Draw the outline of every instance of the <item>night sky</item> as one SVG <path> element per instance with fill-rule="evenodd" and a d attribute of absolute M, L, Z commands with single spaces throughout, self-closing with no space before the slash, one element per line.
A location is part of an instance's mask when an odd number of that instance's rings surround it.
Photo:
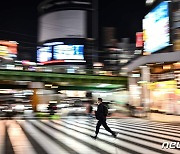
<path fill-rule="evenodd" d="M 31 47 L 36 45 L 37 39 L 37 22 L 38 18 L 37 5 L 43 0 L 15 0 L 11 1 L 2 1 L 0 7 L 0 40 L 14 40 L 20 43 L 21 46 L 27 47 Z M 135 42 L 135 32 L 141 31 L 142 27 L 142 20 L 145 14 L 145 0 L 100 0 L 99 5 L 99 17 L 100 29 L 105 26 L 112 26 L 117 28 L 117 36 L 116 36 L 119 40 L 124 37 L 131 37 L 131 42 Z"/>
<path fill-rule="evenodd" d="M 101 26 L 112 26 L 117 28 L 117 39 L 120 40 L 120 38 L 128 37 L 131 38 L 131 42 L 135 42 L 135 33 L 139 31 L 142 31 L 142 20 L 146 12 L 145 4 L 145 0 L 101 0 L 100 3 L 100 20 Z"/>

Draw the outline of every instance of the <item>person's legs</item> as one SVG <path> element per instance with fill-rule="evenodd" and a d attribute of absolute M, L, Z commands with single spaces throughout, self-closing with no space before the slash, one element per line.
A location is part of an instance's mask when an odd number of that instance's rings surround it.
<path fill-rule="evenodd" d="M 91 136 L 91 138 L 96 139 L 99 132 L 100 127 L 102 123 L 101 123 L 100 119 L 97 123 L 96 128 L 96 132 L 95 130 L 96 135 L 95 136 Z"/>
<path fill-rule="evenodd" d="M 96 138 L 97 136 L 98 135 L 101 124 L 102 124 L 100 120 L 97 122 L 96 129 L 95 134 L 96 132 Z"/>
<path fill-rule="evenodd" d="M 102 121 L 102 123 L 103 127 L 115 137 L 116 137 L 116 133 L 111 130 L 108 126 L 106 122 L 106 120 Z"/>

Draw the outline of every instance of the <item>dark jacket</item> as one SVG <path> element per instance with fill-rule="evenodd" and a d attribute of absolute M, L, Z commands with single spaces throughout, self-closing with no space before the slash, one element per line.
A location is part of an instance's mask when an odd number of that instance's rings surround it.
<path fill-rule="evenodd" d="M 106 119 L 106 115 L 104 115 L 104 107 L 103 103 L 100 103 L 97 108 L 97 111 L 95 113 L 96 119 L 99 120 L 105 120 Z"/>

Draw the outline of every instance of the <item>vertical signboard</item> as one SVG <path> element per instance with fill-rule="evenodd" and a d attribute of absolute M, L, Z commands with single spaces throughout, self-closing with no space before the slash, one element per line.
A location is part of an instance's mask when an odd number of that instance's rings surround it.
<path fill-rule="evenodd" d="M 144 49 L 146 52 L 153 53 L 157 51 L 161 50 L 169 46 L 170 44 L 170 36 L 169 15 L 169 2 L 165 1 L 163 2 L 162 2 L 158 5 L 151 11 L 146 15 L 144 20 L 143 21 L 143 33 L 144 45 Z"/>
<path fill-rule="evenodd" d="M 139 48 L 143 47 L 143 32 L 137 32 L 136 35 L 136 47 Z"/>

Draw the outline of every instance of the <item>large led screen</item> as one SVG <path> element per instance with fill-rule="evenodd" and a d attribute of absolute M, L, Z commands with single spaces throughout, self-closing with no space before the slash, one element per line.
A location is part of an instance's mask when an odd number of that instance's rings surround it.
<path fill-rule="evenodd" d="M 168 46 L 169 46 L 170 42 L 169 23 L 169 7 L 168 2 L 164 2 L 166 1 L 162 2 L 157 6 L 150 12 L 146 15 L 144 20 L 143 21 L 143 33 L 144 45 L 144 49 L 146 52 L 150 52 L 152 53 L 162 49 Z"/>
<path fill-rule="evenodd" d="M 83 60 L 84 58 L 84 45 L 56 45 L 58 46 L 54 46 L 54 49 L 53 56 L 55 60 L 64 60 L 68 59 L 77 60 Z"/>
<path fill-rule="evenodd" d="M 37 61 L 39 62 L 43 62 L 50 61 L 52 58 L 52 47 L 42 47 L 38 49 L 37 52 Z"/>
<path fill-rule="evenodd" d="M 57 11 L 45 14 L 39 18 L 39 23 L 38 40 L 39 42 L 43 42 L 49 40 L 51 40 L 57 38 L 86 38 L 86 12 L 82 10 L 59 10 L 61 11 Z"/>

